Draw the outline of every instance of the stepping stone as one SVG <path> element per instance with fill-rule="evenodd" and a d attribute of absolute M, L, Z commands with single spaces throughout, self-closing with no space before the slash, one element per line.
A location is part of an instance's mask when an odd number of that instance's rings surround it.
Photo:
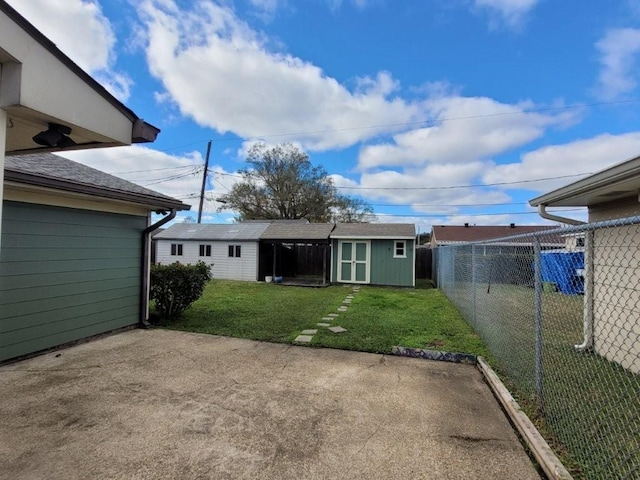
<path fill-rule="evenodd" d="M 348 330 L 340 326 L 334 326 L 336 327 L 331 327 L 328 329 L 334 333 L 342 333 L 347 331 Z"/>
<path fill-rule="evenodd" d="M 334 318 L 339 316 L 339 314 L 331 313 L 332 314 L 328 314 L 327 317 L 331 317 Z"/>
<path fill-rule="evenodd" d="M 338 307 L 338 311 L 343 312 L 345 312 L 349 309 L 345 306 L 340 306 L 342 307 Z"/>
<path fill-rule="evenodd" d="M 354 297 L 354 295 L 350 294 L 346 296 L 346 299 L 353 299 Z"/>
<path fill-rule="evenodd" d="M 320 327 L 328 327 L 332 324 L 328 323 L 317 323 L 316 325 Z"/>
<path fill-rule="evenodd" d="M 331 316 L 326 316 L 328 317 L 322 317 L 321 320 L 324 321 L 329 321 L 329 322 L 334 320 L 335 317 Z"/>
<path fill-rule="evenodd" d="M 351 304 L 352 302 L 352 300 L 350 299 L 347 299 L 343 300 L 343 303 L 346 304 Z"/>
<path fill-rule="evenodd" d="M 312 335 L 300 335 L 295 338 L 294 342 L 299 343 L 310 343 L 312 339 Z"/>
<path fill-rule="evenodd" d="M 302 335 L 312 335 L 317 334 L 317 329 L 307 329 L 302 331 Z"/>

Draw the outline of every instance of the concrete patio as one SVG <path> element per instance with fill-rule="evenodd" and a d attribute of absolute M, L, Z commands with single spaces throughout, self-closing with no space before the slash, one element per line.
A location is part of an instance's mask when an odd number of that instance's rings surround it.
<path fill-rule="evenodd" d="M 501 478 L 535 479 L 539 477 L 498 404 L 475 367 L 399 357 L 267 343 L 222 337 L 157 330 L 136 330 L 112 336 L 0 368 L 0 479 L 170 478 L 351 479 L 359 478 L 492 479 Z"/>

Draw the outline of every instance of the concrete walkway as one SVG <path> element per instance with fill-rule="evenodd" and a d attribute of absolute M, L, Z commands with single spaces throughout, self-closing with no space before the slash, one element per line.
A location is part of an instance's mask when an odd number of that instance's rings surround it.
<path fill-rule="evenodd" d="M 472 366 L 328 349 L 318 349 L 160 330 L 135 330 L 0 368 L 0 479 L 8 479 L 238 479 L 386 479 L 390 478 L 433 479 L 530 479 L 539 478 L 512 429 L 477 370 Z"/>

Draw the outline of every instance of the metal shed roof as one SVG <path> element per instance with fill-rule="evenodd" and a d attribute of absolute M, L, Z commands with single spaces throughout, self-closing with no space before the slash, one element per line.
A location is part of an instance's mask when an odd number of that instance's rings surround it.
<path fill-rule="evenodd" d="M 177 223 L 157 234 L 153 239 L 164 240 L 192 240 L 215 241 L 228 241 L 232 240 L 241 241 L 258 241 L 265 230 L 269 225 L 265 223 L 213 224 L 205 224 Z"/>
<path fill-rule="evenodd" d="M 415 224 L 391 223 L 342 223 L 337 225 L 331 234 L 331 238 L 367 238 L 414 239 L 416 235 Z"/>
<path fill-rule="evenodd" d="M 328 241 L 330 235 L 334 227 L 332 223 L 323 224 L 305 223 L 271 223 L 260 238 L 263 240 L 279 240 L 284 241 L 289 240 L 293 241 L 300 240 L 323 240 Z"/>

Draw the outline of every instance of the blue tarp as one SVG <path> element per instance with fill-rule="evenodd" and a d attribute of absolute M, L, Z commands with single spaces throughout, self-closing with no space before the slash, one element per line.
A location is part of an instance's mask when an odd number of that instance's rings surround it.
<path fill-rule="evenodd" d="M 584 269 L 584 252 L 541 252 L 541 274 L 543 282 L 551 282 L 555 283 L 559 291 L 566 294 L 580 294 L 584 292 L 584 279 L 581 273 Z"/>

